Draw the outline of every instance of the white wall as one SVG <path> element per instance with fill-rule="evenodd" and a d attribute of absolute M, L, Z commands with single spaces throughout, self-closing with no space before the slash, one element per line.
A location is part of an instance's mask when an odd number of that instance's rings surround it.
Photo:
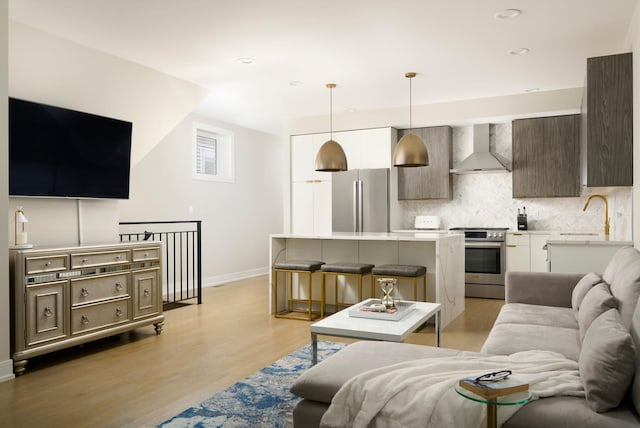
<path fill-rule="evenodd" d="M 132 166 L 138 162 L 205 97 L 206 91 L 202 88 L 130 62 L 51 35 L 19 23 L 9 22 L 9 96 L 70 108 L 133 122 L 132 149 Z M 99 200 L 82 201 L 79 217 L 78 201 L 64 199 L 10 198 L 8 210 L 11 215 L 21 204 L 30 222 L 27 226 L 30 242 L 39 245 L 79 243 L 79 229 L 83 231 L 83 242 L 88 243 L 116 240 L 118 231 L 118 202 Z M 9 231 L 13 231 L 13 222 L 7 222 Z"/>
<path fill-rule="evenodd" d="M 10 305 L 9 286 L 8 253 L 9 238 L 6 228 L 0 226 L 0 260 L 4 261 L 0 265 L 0 381 L 7 380 L 13 378 L 12 362 L 10 358 Z M 4 23 L 8 21 L 8 0 L 0 0 L 0 23 L 4 24 L 0 26 L 0 100 L 6 100 L 8 92 L 8 34 L 7 27 Z M 0 102 L 0 154 L 0 171 L 7 171 L 8 145 L 7 119 L 8 115 L 7 102 Z M 8 223 L 8 176 L 3 172 L 0 176 L 0 222 Z"/>
<path fill-rule="evenodd" d="M 282 146 L 279 139 L 270 135 L 219 122 L 192 113 L 171 132 L 132 170 L 130 201 L 120 201 L 120 220 L 127 221 L 202 220 L 203 240 L 203 285 L 213 285 L 265 273 L 269 265 L 268 254 L 269 234 L 282 232 Z M 194 121 L 234 132 L 235 150 L 235 182 L 230 183 L 196 180 L 192 179 L 192 125 Z"/>

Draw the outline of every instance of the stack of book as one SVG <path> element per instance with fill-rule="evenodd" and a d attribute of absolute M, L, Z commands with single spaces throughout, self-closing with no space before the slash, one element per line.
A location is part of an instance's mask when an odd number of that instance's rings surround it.
<path fill-rule="evenodd" d="M 507 378 L 499 381 L 489 382 L 477 381 L 475 377 L 462 379 L 459 382 L 460 387 L 468 390 L 485 399 L 489 400 L 519 392 L 523 392 L 529 390 L 529 384 L 513 378 Z"/>

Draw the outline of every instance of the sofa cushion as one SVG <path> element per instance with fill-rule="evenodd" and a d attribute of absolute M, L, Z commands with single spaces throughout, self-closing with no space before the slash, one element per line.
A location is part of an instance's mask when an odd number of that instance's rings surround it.
<path fill-rule="evenodd" d="M 580 331 L 580 339 L 583 340 L 586 333 L 592 322 L 599 316 L 610 309 L 618 307 L 615 299 L 611 294 L 608 287 L 605 283 L 599 283 L 592 287 L 586 294 L 578 310 L 578 323 Z"/>
<path fill-rule="evenodd" d="M 349 345 L 305 372 L 299 376 L 290 389 L 293 394 L 303 398 L 326 403 L 330 403 L 334 395 L 347 380 L 365 371 L 393 364 L 418 359 L 436 357 L 447 357 L 455 355 L 476 355 L 478 354 L 450 349 L 410 344 L 386 342 L 360 341 Z"/>
<path fill-rule="evenodd" d="M 603 274 L 603 280 L 609 284 L 611 292 L 618 302 L 618 309 L 624 325 L 629 329 L 640 293 L 640 253 L 632 247 L 623 247 L 615 253 L 605 270 Z"/>
<path fill-rule="evenodd" d="M 636 350 L 636 358 L 634 378 L 631 389 L 631 397 L 634 406 L 637 413 L 640 414 L 640 299 L 636 306 L 636 310 L 634 313 L 631 326 L 630 331 Z"/>
<path fill-rule="evenodd" d="M 585 275 L 576 285 L 572 292 L 572 296 L 571 301 L 573 310 L 578 311 L 579 307 L 587 292 L 595 285 L 602 281 L 602 279 L 600 275 L 594 272 L 592 272 Z"/>
<path fill-rule="evenodd" d="M 587 403 L 595 412 L 605 412 L 618 406 L 622 400 L 633 377 L 635 368 L 636 358 L 635 348 L 630 334 L 623 324 L 617 309 L 611 309 L 596 318 L 587 331 L 583 341 L 579 361 L 579 371 L 585 390 Z"/>
<path fill-rule="evenodd" d="M 574 427 L 585 428 L 638 428 L 640 421 L 633 411 L 630 403 L 625 403 L 610 412 L 602 413 L 596 413 L 589 406 L 584 398 L 578 397 L 557 396 L 531 401 L 525 405 L 503 424 L 501 428 L 570 428 Z"/>
<path fill-rule="evenodd" d="M 506 323 L 494 325 L 481 350 L 482 353 L 506 355 L 521 351 L 530 350 L 543 350 L 557 352 L 572 360 L 577 361 L 580 354 L 580 341 L 578 329 L 548 326 L 542 325 Z"/>
<path fill-rule="evenodd" d="M 556 307 L 536 305 L 520 303 L 508 303 L 502 307 L 494 324 L 529 324 L 553 326 L 578 329 L 578 324 L 575 312 L 570 308 Z"/>

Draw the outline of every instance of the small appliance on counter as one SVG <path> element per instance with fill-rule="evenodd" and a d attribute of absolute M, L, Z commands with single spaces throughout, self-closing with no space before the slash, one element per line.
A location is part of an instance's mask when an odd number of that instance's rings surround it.
<path fill-rule="evenodd" d="M 522 213 L 519 208 L 518 210 L 517 221 L 517 229 L 520 230 L 528 230 L 526 207 L 522 207 Z"/>
<path fill-rule="evenodd" d="M 415 217 L 414 228 L 420 230 L 436 230 L 440 229 L 441 222 L 440 221 L 440 217 L 436 216 L 427 216 L 419 215 Z"/>

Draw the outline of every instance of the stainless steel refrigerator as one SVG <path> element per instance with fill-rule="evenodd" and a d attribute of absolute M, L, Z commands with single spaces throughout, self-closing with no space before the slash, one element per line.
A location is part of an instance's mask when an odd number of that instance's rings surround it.
<path fill-rule="evenodd" d="M 389 169 L 361 169 L 341 172 L 333 172 L 332 177 L 332 223 L 334 232 L 389 232 Z"/>

